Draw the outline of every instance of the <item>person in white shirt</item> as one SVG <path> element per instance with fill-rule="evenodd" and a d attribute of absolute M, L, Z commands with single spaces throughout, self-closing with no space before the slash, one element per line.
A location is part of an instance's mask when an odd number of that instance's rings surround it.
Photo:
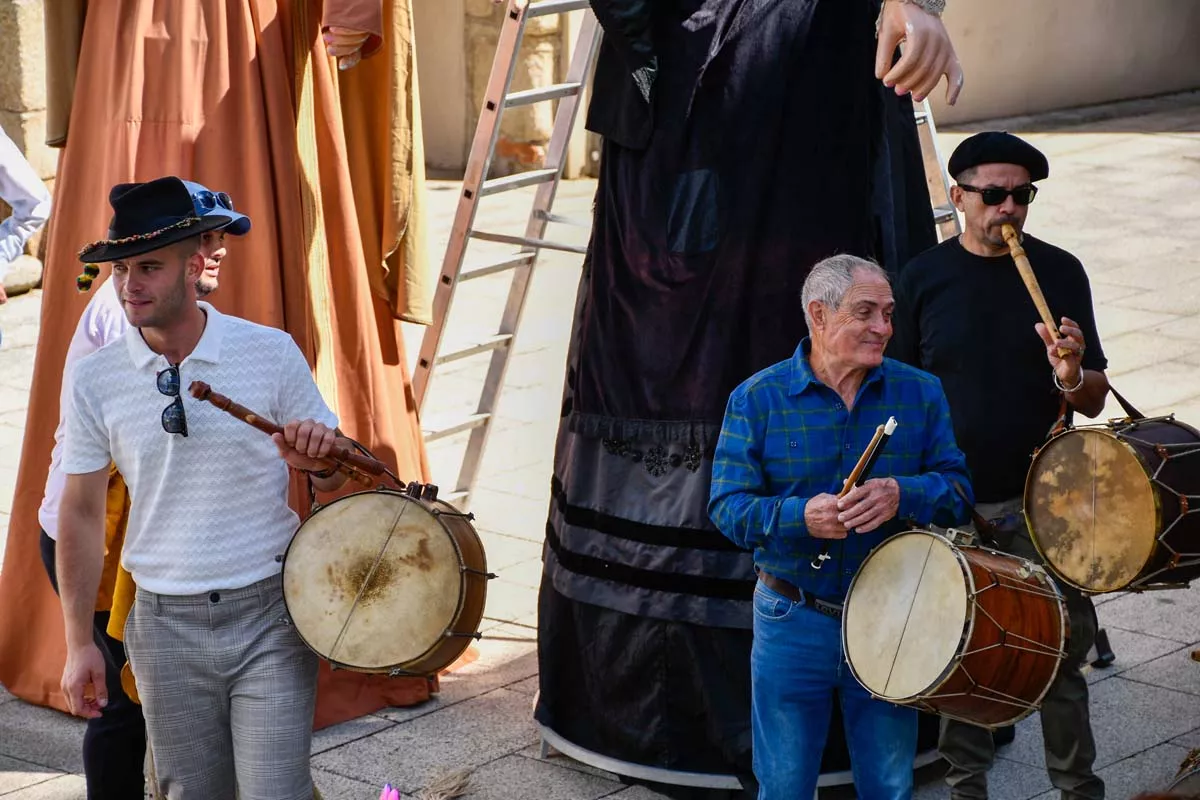
<path fill-rule="evenodd" d="M 7 301 L 4 280 L 12 263 L 23 253 L 26 243 L 45 223 L 49 215 L 51 203 L 50 196 L 44 184 L 19 149 L 4 132 L 0 129 L 0 198 L 12 208 L 12 214 L 0 223 L 0 306 Z"/>
<path fill-rule="evenodd" d="M 83 741 L 83 765 L 89 800 L 124 800 L 145 795 L 145 725 L 140 705 L 126 696 L 119 676 L 126 660 L 123 642 L 108 635 L 109 610 L 96 610 L 93 620 L 94 636 L 105 661 L 108 702 L 100 716 L 89 720 Z M 75 364 L 85 356 L 118 339 L 130 328 L 113 280 L 102 282 L 86 307 L 78 323 L 64 362 L 60 415 L 43 500 L 39 511 L 41 559 L 57 592 L 55 569 L 59 503 L 66 478 L 61 465 L 66 424 L 65 419 L 71 396 L 70 375 Z M 194 285 L 198 297 L 205 297 L 219 287 L 219 273 L 226 254 L 225 234 L 241 236 L 250 230 L 250 218 L 233 210 L 233 200 L 224 192 L 212 192 L 201 184 L 185 181 L 197 215 L 226 219 L 225 226 L 201 234 L 201 252 L 205 260 L 204 272 Z M 90 280 L 80 282 L 82 288 L 90 288 Z"/>
<path fill-rule="evenodd" d="M 198 236 L 222 223 L 196 213 L 186 185 L 170 177 L 114 190 L 109 199 L 114 211 L 108 238 L 84 247 L 80 254 L 85 263 L 113 262 L 113 280 L 131 327 L 120 339 L 81 359 L 73 370 L 62 469 L 67 476 L 59 508 L 57 567 L 68 643 L 62 688 L 71 712 L 88 719 L 100 714 L 107 702 L 104 661 L 92 637 L 92 610 L 103 563 L 105 498 L 110 460 L 127 480 L 131 501 L 122 561 L 137 585 L 137 597 L 124 632 L 127 655 L 137 681 L 160 792 L 173 799 L 232 800 L 236 797 L 309 800 L 313 792 L 309 761 L 318 661 L 285 618 L 279 560 L 299 521 L 288 505 L 289 467 L 307 472 L 317 491 L 335 491 L 346 480 L 328 458 L 333 446 L 353 447 L 336 432 L 336 420 L 321 397 L 301 351 L 287 333 L 221 314 L 196 298 L 193 284 L 205 269 Z M 185 388 L 198 379 L 282 425 L 283 432 L 267 438 L 214 406 L 191 399 Z"/>

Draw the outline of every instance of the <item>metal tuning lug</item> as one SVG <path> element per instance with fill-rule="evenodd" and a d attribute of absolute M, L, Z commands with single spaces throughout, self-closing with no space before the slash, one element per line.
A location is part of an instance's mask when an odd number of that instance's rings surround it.
<path fill-rule="evenodd" d="M 433 484 L 425 484 L 422 490 L 421 499 L 427 502 L 433 502 L 437 500 L 438 490 L 438 486 Z"/>
<path fill-rule="evenodd" d="M 947 528 L 944 534 L 945 538 L 953 544 L 965 546 L 974 546 L 976 543 L 976 535 L 968 531 L 954 528 Z"/>
<path fill-rule="evenodd" d="M 409 483 L 405 490 L 406 494 L 413 499 L 421 499 L 422 486 L 418 481 L 414 481 Z"/>

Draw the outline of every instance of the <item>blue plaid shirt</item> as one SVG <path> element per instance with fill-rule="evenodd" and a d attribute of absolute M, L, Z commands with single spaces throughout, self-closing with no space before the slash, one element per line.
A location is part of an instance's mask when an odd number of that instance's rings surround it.
<path fill-rule="evenodd" d="M 752 376 L 731 393 L 715 455 L 708 513 L 717 528 L 737 545 L 755 551 L 756 566 L 818 597 L 841 602 L 845 597 L 851 580 L 868 553 L 890 535 L 913 525 L 956 525 L 966 520 L 970 512 L 950 481 L 955 481 L 971 496 L 965 457 L 955 443 L 947 401 L 937 377 L 887 357 L 864 378 L 851 411 L 846 409 L 839 394 L 815 378 L 806 356 L 812 343 L 805 338 L 792 357 Z M 899 423 L 868 477 L 894 477 L 901 488 L 898 517 L 867 534 L 852 533 L 844 540 L 825 540 L 809 536 L 803 515 L 807 499 L 823 493 L 837 494 L 877 429 L 893 415 Z M 831 541 L 828 561 L 817 571 L 810 565 L 827 541 Z"/>

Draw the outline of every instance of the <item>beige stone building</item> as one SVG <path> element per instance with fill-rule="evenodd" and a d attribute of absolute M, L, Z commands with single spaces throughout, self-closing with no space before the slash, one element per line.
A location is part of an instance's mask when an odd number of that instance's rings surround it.
<path fill-rule="evenodd" d="M 934 115 L 943 124 L 1021 115 L 1200 88 L 1200 1 L 1181 0 L 948 0 L 945 17 L 968 78 L 958 105 L 948 110 L 937 95 L 933 100 Z M 432 171 L 451 176 L 462 173 L 490 70 L 503 8 L 487 0 L 414 0 L 427 159 Z M 542 86 L 562 80 L 579 20 L 577 13 L 564 25 L 543 17 L 529 31 L 514 78 L 514 90 Z M 549 103 L 517 109 L 507 113 L 497 154 L 501 169 L 536 161 L 550 133 L 551 113 Z M 579 129 L 567 172 L 573 176 L 588 166 L 588 158 L 595 147 Z"/>

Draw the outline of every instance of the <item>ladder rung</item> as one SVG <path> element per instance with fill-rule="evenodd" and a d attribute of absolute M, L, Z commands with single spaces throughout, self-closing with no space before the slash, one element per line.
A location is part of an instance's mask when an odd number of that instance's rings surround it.
<path fill-rule="evenodd" d="M 544 0 L 540 2 L 531 3 L 526 9 L 525 14 L 527 19 L 553 14 L 585 9 L 589 7 L 589 0 Z"/>
<path fill-rule="evenodd" d="M 570 245 L 552 242 L 547 240 L 521 237 L 477 231 L 473 231 L 470 235 L 475 239 L 535 248 L 556 250 L 564 252 L 586 255 L 587 251 L 586 246 Z"/>
<path fill-rule="evenodd" d="M 489 263 L 460 272 L 458 281 L 466 281 L 509 270 L 526 264 L 534 258 L 535 253 L 517 253 Z"/>
<path fill-rule="evenodd" d="M 492 414 L 484 413 L 478 413 L 470 415 L 459 421 L 443 427 L 436 427 L 431 429 L 421 431 L 427 443 L 486 425 L 490 420 Z"/>
<path fill-rule="evenodd" d="M 953 205 L 943 205 L 933 209 L 935 224 L 940 224 L 951 221 L 955 218 L 956 210 Z"/>
<path fill-rule="evenodd" d="M 547 182 L 554 180 L 560 172 L 557 168 L 543 168 L 485 181 L 480 185 L 479 196 L 481 197 Z"/>
<path fill-rule="evenodd" d="M 563 224 L 590 229 L 592 222 L 589 220 L 586 221 L 571 217 L 567 217 L 539 210 L 537 213 L 538 218 L 549 223 Z"/>
<path fill-rule="evenodd" d="M 435 359 L 435 365 L 440 365 L 463 359 L 481 353 L 496 350 L 509 345 L 513 338 L 512 334 L 498 334 L 477 343 L 457 350 L 453 350 L 443 354 L 439 354 Z"/>
<path fill-rule="evenodd" d="M 577 94 L 583 86 L 578 83 L 563 83 L 520 91 L 507 95 L 504 99 L 504 105 L 510 108 L 559 98 Z"/>

